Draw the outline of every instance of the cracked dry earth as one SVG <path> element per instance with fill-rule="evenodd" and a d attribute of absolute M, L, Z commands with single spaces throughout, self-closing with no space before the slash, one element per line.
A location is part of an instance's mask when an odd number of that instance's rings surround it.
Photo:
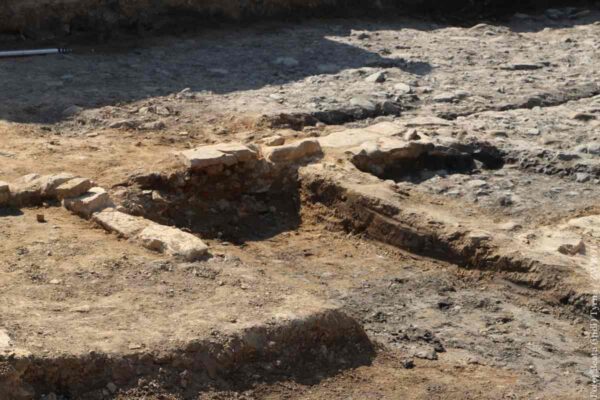
<path fill-rule="evenodd" d="M 170 37 L 128 38 L 97 47 L 76 46 L 73 55 L 0 61 L 0 180 L 8 182 L 13 198 L 26 174 L 52 175 L 65 172 L 91 179 L 112 198 L 103 213 L 135 216 L 137 223 L 167 225 L 208 245 L 207 255 L 183 260 L 177 251 L 139 240 L 138 230 L 125 231 L 98 214 L 74 215 L 50 197 L 24 205 L 11 203 L 0 208 L 0 399 L 363 399 L 594 399 L 593 331 L 594 294 L 600 292 L 600 10 L 559 9 L 536 15 L 517 14 L 505 22 L 458 27 L 417 20 L 311 20 L 296 24 L 267 23 Z"/>

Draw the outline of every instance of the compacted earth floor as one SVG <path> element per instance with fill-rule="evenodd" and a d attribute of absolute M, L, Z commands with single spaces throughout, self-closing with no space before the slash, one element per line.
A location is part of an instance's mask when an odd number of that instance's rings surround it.
<path fill-rule="evenodd" d="M 429 215 L 454 215 L 485 232 L 491 222 L 504 226 L 506 233 L 572 265 L 572 271 L 557 277 L 554 286 L 513 279 L 502 273 L 387 244 L 340 222 L 325 205 L 306 201 L 310 194 L 298 193 L 300 205 L 293 213 L 266 206 L 250 229 L 236 236 L 234 229 L 203 237 L 211 255 L 199 261 L 186 261 L 147 250 L 106 231 L 52 203 L 40 207 L 0 208 L 0 355 L 6 360 L 26 354 L 38 360 L 37 368 L 52 368 L 12 398 L 67 399 L 332 399 L 590 399 L 596 392 L 598 340 L 594 340 L 593 295 L 600 292 L 600 86 L 600 10 L 561 8 L 530 15 L 517 14 L 501 22 L 480 21 L 463 27 L 418 19 L 311 20 L 300 23 L 263 23 L 168 36 L 126 37 L 99 45 L 73 44 L 73 54 L 0 60 L 0 180 L 10 182 L 28 174 L 72 173 L 93 179 L 99 186 L 115 191 L 146 171 L 162 171 L 173 152 L 221 142 L 260 143 L 278 136 L 289 142 L 392 122 L 404 138 L 449 138 L 458 143 L 485 143 L 498 157 L 490 164 L 484 155 L 466 169 L 440 163 L 435 157 L 419 160 L 419 168 L 361 171 L 423 201 Z M 87 393 L 74 382 L 87 371 L 69 372 L 70 386 L 42 382 L 70 364 L 51 361 L 90 356 L 91 352 L 123 356 L 156 352 L 186 357 L 179 349 L 196 340 L 225 337 L 254 326 L 271 326 L 281 319 L 319 315 L 333 309 L 354 338 L 356 325 L 366 333 L 368 346 L 356 339 L 355 350 L 304 349 L 315 356 L 295 369 L 290 354 L 246 367 L 242 363 L 224 376 L 209 372 L 189 377 L 176 361 L 148 374 L 141 368 L 136 384 L 120 385 L 118 375 Z M 554 234 L 573 219 L 588 217 L 575 243 Z M 589 296 L 582 306 L 569 292 Z M 334 343 L 340 344 L 346 332 L 338 332 Z"/>

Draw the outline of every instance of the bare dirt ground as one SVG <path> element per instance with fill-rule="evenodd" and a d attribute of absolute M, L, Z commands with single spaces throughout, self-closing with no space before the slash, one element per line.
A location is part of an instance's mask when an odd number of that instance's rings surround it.
<path fill-rule="evenodd" d="M 193 262 L 151 252 L 74 215 L 51 201 L 40 207 L 0 208 L 0 398 L 73 399 L 578 399 L 594 398 L 594 359 L 599 343 L 593 340 L 592 296 L 600 291 L 600 10 L 560 9 L 537 15 L 517 14 L 507 21 L 459 27 L 412 19 L 374 20 L 311 20 L 296 24 L 267 23 L 174 36 L 128 37 L 99 46 L 75 45 L 73 55 L 0 60 L 0 180 L 11 182 L 24 175 L 68 172 L 87 177 L 108 190 L 123 210 L 194 233 L 208 244 L 210 256 Z M 179 201 L 173 188 L 140 184 L 136 177 L 167 170 L 173 152 L 221 142 L 257 143 L 276 134 L 291 142 L 305 138 L 319 139 L 325 155 L 292 173 L 299 184 L 278 194 L 249 192 L 217 203 L 213 186 L 205 188 L 213 202 L 195 216 L 196 198 Z M 428 138 L 442 154 L 447 148 L 473 148 L 468 169 L 430 154 L 413 169 L 369 158 L 365 168 L 347 146 L 327 145 L 327 138 L 353 129 L 371 138 L 368 128 L 383 122 L 393 123 L 393 136 Z M 561 252 L 559 247 L 582 242 L 586 250 Z M 163 215 L 155 210 L 163 203 L 170 209 Z"/>

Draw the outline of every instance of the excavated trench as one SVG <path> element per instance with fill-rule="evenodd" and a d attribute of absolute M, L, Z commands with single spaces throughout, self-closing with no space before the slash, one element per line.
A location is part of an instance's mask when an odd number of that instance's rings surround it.
<path fill-rule="evenodd" d="M 211 170 L 193 171 L 185 170 L 136 176 L 129 181 L 121 204 L 131 214 L 143 216 L 162 224 L 173 225 L 208 239 L 218 239 L 237 244 L 268 239 L 285 232 L 298 230 L 306 214 L 320 221 L 331 221 L 330 214 L 334 215 L 335 224 L 327 224 L 326 229 L 337 229 L 362 235 L 416 254 L 444 261 L 469 269 L 498 273 L 511 282 L 530 288 L 543 289 L 553 293 L 553 301 L 573 305 L 582 312 L 588 311 L 592 305 L 590 296 L 578 294 L 561 287 L 561 277 L 568 273 L 557 266 L 548 266 L 526 256 L 500 252 L 485 238 L 472 237 L 468 230 L 449 232 L 436 224 L 423 220 L 423 216 L 403 210 L 401 204 L 386 204 L 364 193 L 354 191 L 341 182 L 308 171 L 296 164 L 278 165 L 259 159 Z M 454 173 L 467 174 L 503 168 L 505 154 L 487 142 L 474 141 L 466 144 L 433 145 L 428 143 L 418 151 L 356 153 L 349 160 L 360 172 L 376 176 L 379 182 L 383 180 L 422 182 L 434 176 L 446 176 Z"/>
<path fill-rule="evenodd" d="M 499 255 L 483 241 L 474 240 L 461 233 L 450 235 L 420 220 L 420 216 L 404 212 L 401 208 L 380 203 L 325 176 L 303 172 L 301 166 L 289 164 L 276 166 L 262 159 L 201 171 L 177 171 L 134 176 L 119 190 L 120 204 L 129 214 L 139 215 L 166 225 L 173 225 L 207 239 L 217 239 L 241 245 L 250 241 L 260 241 L 300 228 L 305 210 L 312 209 L 321 221 L 336 222 L 327 226 L 365 236 L 417 254 L 450 262 L 465 268 L 501 273 L 507 280 L 532 288 L 553 290 L 560 287 L 560 274 L 539 274 L 541 267 L 535 260 Z M 185 397 L 208 388 L 242 390 L 252 386 L 258 374 L 266 382 L 290 379 L 314 384 L 315 370 L 323 376 L 337 373 L 339 369 L 368 364 L 374 355 L 374 349 L 363 329 L 355 320 L 336 311 L 313 316 L 307 321 L 294 321 L 282 326 L 263 326 L 214 341 L 201 341 L 163 354 L 153 353 L 112 356 L 91 353 L 87 356 L 55 358 L 31 357 L 15 363 L 0 361 L 0 393 L 9 393 L 15 399 L 31 398 L 31 393 L 60 393 L 71 397 L 85 396 L 102 398 L 106 382 L 114 382 L 123 388 L 140 385 L 138 378 L 153 380 Z M 415 156 L 408 157 L 404 154 L 356 154 L 349 161 L 360 171 L 382 180 L 421 183 L 433 177 L 454 174 L 470 174 L 482 169 L 493 170 L 502 168 L 508 159 L 500 150 L 486 143 L 474 142 L 466 145 L 430 146 Z M 12 32 L 21 32 L 27 28 L 71 34 L 78 30 L 109 31 L 120 27 L 145 29 L 172 21 L 182 14 L 180 9 L 161 6 L 138 14 L 134 2 L 109 2 L 95 2 L 94 11 L 82 17 L 83 4 L 59 17 L 56 10 L 62 9 L 51 2 L 26 18 L 16 18 L 2 28 Z M 216 5 L 211 2 L 192 9 L 196 16 L 219 15 L 228 18 L 249 18 L 287 14 L 298 5 L 294 2 L 266 2 L 245 8 L 231 1 Z M 275 121 L 274 125 L 305 126 L 320 121 L 339 123 L 365 117 L 352 111 L 339 114 L 326 114 Z M 560 289 L 557 293 L 557 301 L 575 306 L 582 313 L 589 314 L 592 308 L 592 298 Z M 420 1 L 378 1 L 380 7 L 416 5 L 432 9 L 442 2 Z M 316 2 L 301 6 L 308 13 L 317 13 L 324 4 L 326 10 L 341 6 L 337 1 Z M 0 12 L 0 23 L 13 17 L 16 8 L 9 2 Z M 374 115 L 397 115 L 399 108 L 384 104 L 379 107 Z M 444 2 L 444 7 L 463 7 L 472 1 Z M 499 1 L 497 6 L 512 9 L 514 5 Z M 547 1 L 533 1 L 529 5 L 548 5 Z M 22 11 L 34 2 L 24 2 Z"/>
<path fill-rule="evenodd" d="M 96 399 L 110 397 L 111 393 L 106 390 L 108 382 L 123 388 L 145 386 L 148 382 L 186 398 L 191 398 L 204 390 L 245 390 L 254 384 L 258 375 L 261 381 L 268 382 L 290 379 L 309 384 L 314 382 L 316 370 L 323 376 L 334 374 L 340 369 L 369 364 L 374 354 L 374 349 L 362 327 L 353 319 L 333 309 L 283 324 L 270 324 L 249 328 L 238 334 L 193 341 L 180 348 L 159 351 L 139 352 L 126 355 L 90 353 L 82 356 L 40 357 L 21 357 L 5 360 L 0 359 L 0 397 L 7 400 L 21 400 L 45 397 L 41 394 L 56 393 L 69 398 Z"/>
<path fill-rule="evenodd" d="M 209 239 L 217 238 L 238 244 L 251 240 L 262 240 L 283 232 L 297 229 L 300 224 L 300 199 L 297 167 L 289 166 L 277 168 L 263 159 L 243 162 L 215 170 L 189 171 L 179 171 L 167 174 L 153 174 L 134 177 L 130 180 L 127 192 L 122 204 L 131 214 L 143 216 L 163 224 L 174 225 Z"/>
<path fill-rule="evenodd" d="M 361 152 L 353 156 L 351 161 L 359 170 L 372 174 L 381 179 L 390 179 L 397 182 L 404 181 L 410 181 L 418 183 L 437 175 L 445 176 L 456 173 L 469 174 L 478 169 L 501 169 L 504 165 L 504 154 L 490 143 L 476 141 L 468 144 L 453 143 L 447 146 L 441 145 L 427 145 L 416 148 L 414 152 L 401 151 L 397 152 Z"/>

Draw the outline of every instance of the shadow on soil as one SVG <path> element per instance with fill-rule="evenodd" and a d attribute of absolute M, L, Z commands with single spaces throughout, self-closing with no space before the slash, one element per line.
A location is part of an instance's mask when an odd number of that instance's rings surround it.
<path fill-rule="evenodd" d="M 224 94 L 286 84 L 321 74 L 335 74 L 344 70 L 367 67 L 398 68 L 417 75 L 427 75 L 433 68 L 426 62 L 387 58 L 354 46 L 331 40 L 316 30 L 306 30 L 299 26 L 297 30 L 291 29 L 260 30 L 260 28 L 237 29 L 233 32 L 216 31 L 199 35 L 177 38 L 157 38 L 123 44 L 103 45 L 95 49 L 88 47 L 76 47 L 73 54 L 62 56 L 51 56 L 14 59 L 0 59 L 0 79 L 4 84 L 0 94 L 5 99 L 0 106 L 0 119 L 24 123 L 54 123 L 67 118 L 64 111 L 74 105 L 85 109 L 131 102 L 147 98 L 175 94 L 187 88 L 194 92 L 208 92 Z M 344 28 L 335 31 L 337 35 L 351 34 Z"/>
<path fill-rule="evenodd" d="M 90 42 L 74 46 L 75 51 L 72 55 L 22 58 L 18 59 L 0 59 L 0 95 L 3 99 L 0 109 L 0 120 L 24 123 L 55 123 L 69 118 L 65 110 L 75 105 L 83 109 L 122 104 L 155 97 L 173 95 L 187 88 L 194 92 L 225 94 L 287 84 L 323 74 L 337 74 L 345 70 L 367 67 L 386 68 L 397 68 L 415 75 L 428 75 L 433 67 L 425 60 L 409 60 L 386 57 L 380 53 L 337 41 L 331 37 L 342 38 L 352 35 L 352 31 L 365 31 L 413 29 L 427 31 L 460 25 L 471 26 L 479 22 L 506 26 L 516 32 L 534 32 L 549 27 L 562 27 L 595 22 L 597 14 L 570 19 L 567 14 L 560 23 L 541 14 L 539 17 L 508 22 L 479 15 L 457 18 L 455 10 L 442 18 L 439 11 L 422 13 L 431 20 L 406 19 L 397 12 L 378 18 L 311 20 L 301 23 L 281 22 L 264 22 L 247 26 L 239 25 L 223 25 L 218 29 L 199 31 L 197 22 L 182 22 L 179 26 L 172 21 L 168 28 L 150 30 L 142 36 L 125 34 L 99 46 Z M 3 48 L 19 48 L 35 46 L 40 43 L 11 43 L 0 45 Z"/>
<path fill-rule="evenodd" d="M 19 216 L 23 215 L 23 212 L 20 210 L 16 208 L 1 208 L 0 206 L 0 217 Z"/>

